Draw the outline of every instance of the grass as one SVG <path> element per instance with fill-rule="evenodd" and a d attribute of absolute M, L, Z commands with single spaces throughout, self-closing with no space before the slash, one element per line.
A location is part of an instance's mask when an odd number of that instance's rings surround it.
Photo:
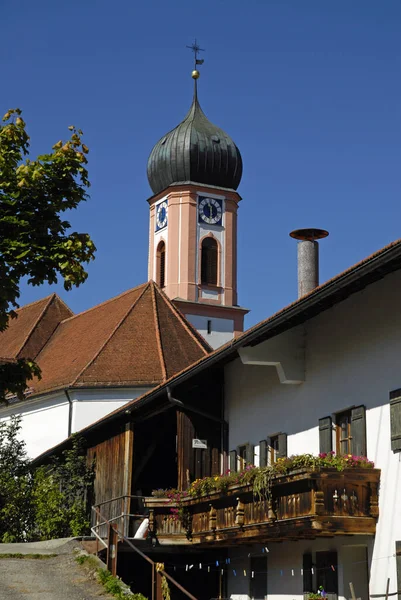
<path fill-rule="evenodd" d="M 32 554 L 12 553 L 3 553 L 5 554 L 0 554 L 0 560 L 5 559 L 27 559 L 44 560 L 56 557 L 59 555 L 55 554 L 38 554 L 30 553 Z"/>
<path fill-rule="evenodd" d="M 115 577 L 106 569 L 99 567 L 99 560 L 94 556 L 84 554 L 80 554 L 75 559 L 77 563 L 85 567 L 96 574 L 97 579 L 104 588 L 106 592 L 112 595 L 119 600 L 123 600 L 127 599 L 134 600 L 147 600 L 147 598 L 141 594 L 130 592 L 129 590 L 118 577 Z"/>

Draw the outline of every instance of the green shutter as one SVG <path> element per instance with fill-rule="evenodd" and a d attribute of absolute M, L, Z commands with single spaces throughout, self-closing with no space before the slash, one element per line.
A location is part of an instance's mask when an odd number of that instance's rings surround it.
<path fill-rule="evenodd" d="M 254 463 L 254 445 L 250 444 L 246 444 L 246 465 L 253 465 Z"/>
<path fill-rule="evenodd" d="M 278 436 L 278 449 L 277 458 L 283 458 L 287 457 L 287 434 L 285 433 L 280 433 Z"/>
<path fill-rule="evenodd" d="M 393 452 L 401 452 L 401 389 L 390 392 L 390 416 L 391 438 L 391 448 Z"/>
<path fill-rule="evenodd" d="M 236 472 L 237 470 L 237 454 L 236 450 L 233 450 L 229 452 L 229 466 L 230 472 Z"/>
<path fill-rule="evenodd" d="M 332 419 L 331 416 L 319 419 L 319 445 L 320 453 L 329 453 L 334 449 L 332 444 L 333 440 L 332 431 Z"/>
<path fill-rule="evenodd" d="M 261 440 L 259 443 L 259 467 L 263 467 L 267 466 L 268 448 L 268 444 L 267 440 Z"/>
<path fill-rule="evenodd" d="M 366 456 L 367 453 L 366 448 L 366 410 L 364 406 L 360 406 L 355 408 L 351 410 L 351 450 L 353 455 L 360 456 Z"/>
<path fill-rule="evenodd" d="M 303 590 L 306 595 L 309 593 L 313 592 L 312 569 L 313 564 L 312 561 L 312 553 L 307 553 L 303 555 Z"/>

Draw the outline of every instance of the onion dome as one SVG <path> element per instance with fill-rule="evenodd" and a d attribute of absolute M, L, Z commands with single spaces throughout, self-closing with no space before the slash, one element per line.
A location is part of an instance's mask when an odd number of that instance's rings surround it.
<path fill-rule="evenodd" d="M 199 72 L 194 71 L 195 89 L 193 101 L 188 113 L 182 122 L 159 140 L 152 150 L 148 160 L 147 171 L 148 181 L 155 195 L 171 185 L 182 182 L 192 182 L 232 189 L 236 190 L 241 180 L 242 172 L 242 161 L 240 152 L 232 139 L 221 129 L 210 122 L 203 112 L 198 101 L 197 92 L 197 84 L 195 76 Z"/>

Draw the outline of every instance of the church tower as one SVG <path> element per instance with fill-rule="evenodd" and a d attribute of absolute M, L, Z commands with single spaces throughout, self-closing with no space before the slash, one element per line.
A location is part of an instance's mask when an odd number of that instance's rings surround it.
<path fill-rule="evenodd" d="M 198 99 L 197 81 L 200 71 L 194 70 L 192 74 L 194 81 L 194 96 L 189 112 L 179 125 L 161 138 L 150 154 L 147 167 L 148 179 L 154 195 L 149 199 L 150 209 L 150 225 L 148 277 L 156 282 L 212 347 L 216 348 L 243 332 L 244 316 L 248 311 L 237 304 L 237 216 L 238 204 L 241 199 L 237 191 L 242 175 L 242 160 L 239 150 L 231 138 L 222 130 L 207 119 L 200 106 Z M 195 47 L 195 65 L 204 62 L 196 60 Z"/>

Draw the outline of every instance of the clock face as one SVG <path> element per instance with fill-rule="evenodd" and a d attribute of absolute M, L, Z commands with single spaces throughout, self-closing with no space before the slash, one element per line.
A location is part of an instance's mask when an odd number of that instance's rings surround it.
<path fill-rule="evenodd" d="M 221 201 L 213 198 L 203 197 L 199 197 L 199 220 L 204 222 L 210 225 L 222 225 L 222 205 Z"/>
<path fill-rule="evenodd" d="M 157 231 L 167 226 L 167 203 L 168 202 L 164 201 L 157 206 L 156 211 L 156 231 Z"/>

